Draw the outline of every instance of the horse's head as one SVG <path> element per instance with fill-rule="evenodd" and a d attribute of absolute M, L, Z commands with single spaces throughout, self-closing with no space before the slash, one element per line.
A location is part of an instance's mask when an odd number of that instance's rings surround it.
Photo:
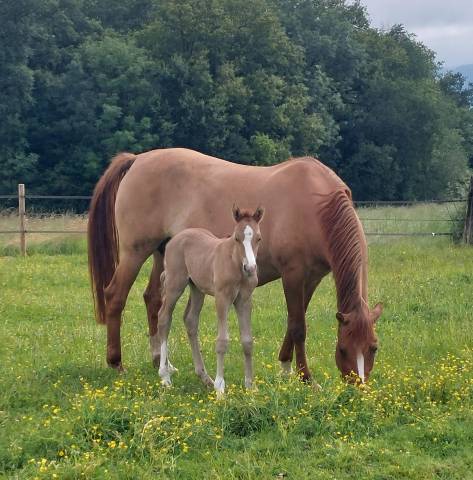
<path fill-rule="evenodd" d="M 240 257 L 242 260 L 242 268 L 245 274 L 249 276 L 256 274 L 256 258 L 259 245 L 261 238 L 259 224 L 263 217 L 264 213 L 264 209 L 260 206 L 253 212 L 246 210 L 242 210 L 234 204 L 233 209 L 233 217 L 236 224 L 234 230 L 233 237 L 236 243 Z"/>
<path fill-rule="evenodd" d="M 375 356 L 377 349 L 377 338 L 375 332 L 375 324 L 382 312 L 383 306 L 379 303 L 371 311 L 366 304 L 365 304 L 348 313 L 342 313 L 338 312 L 336 316 L 339 322 L 337 347 L 335 355 L 337 366 L 341 372 L 342 376 L 350 382 L 354 383 L 359 378 L 363 384 L 367 380 L 373 367 Z"/>

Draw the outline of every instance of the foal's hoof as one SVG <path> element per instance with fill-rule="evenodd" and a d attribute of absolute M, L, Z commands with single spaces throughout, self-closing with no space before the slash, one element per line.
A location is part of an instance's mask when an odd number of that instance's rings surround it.
<path fill-rule="evenodd" d="M 161 379 L 161 385 L 165 387 L 171 387 L 172 385 L 172 383 L 170 377 L 166 377 Z"/>
<path fill-rule="evenodd" d="M 210 376 L 209 375 L 205 375 L 201 377 L 202 381 L 205 386 L 209 388 L 213 388 L 214 386 L 214 382 Z"/>

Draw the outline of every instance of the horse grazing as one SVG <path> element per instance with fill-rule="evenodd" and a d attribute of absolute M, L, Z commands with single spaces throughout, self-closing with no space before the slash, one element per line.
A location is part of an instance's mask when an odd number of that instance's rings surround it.
<path fill-rule="evenodd" d="M 335 173 L 316 159 L 309 157 L 292 159 L 274 166 L 260 167 L 235 164 L 186 149 L 162 149 L 136 155 L 124 153 L 115 157 L 95 188 L 89 211 L 88 235 L 89 263 L 97 320 L 107 325 L 107 359 L 109 366 L 122 369 L 120 333 L 121 316 L 128 293 L 143 263 L 152 254 L 154 258 L 152 272 L 144 296 L 147 309 L 150 337 L 157 335 L 157 317 L 161 305 L 160 280 L 166 243 L 184 229 L 194 227 L 207 229 L 220 238 L 233 229 L 229 212 L 233 204 L 265 204 L 265 218 L 261 225 L 262 240 L 257 260 L 259 286 L 281 277 L 288 311 L 287 329 L 279 354 L 283 369 L 290 372 L 294 350 L 297 370 L 304 380 L 310 379 L 305 350 L 306 328 L 305 313 L 315 289 L 325 275 L 332 270 L 336 284 L 339 322 L 336 361 L 343 376 L 353 371 L 366 380 L 373 365 L 376 346 L 375 323 L 383 308 L 378 304 L 372 311 L 368 307 L 367 249 L 363 230 L 352 203 L 350 190 Z M 152 348 L 153 362 L 159 366 L 160 350 Z"/>
<path fill-rule="evenodd" d="M 207 230 L 196 228 L 186 229 L 180 232 L 167 243 L 164 260 L 164 271 L 160 277 L 163 291 L 162 305 L 158 315 L 158 336 L 160 352 L 160 362 L 159 373 L 165 386 L 172 385 L 170 376 L 175 370 L 169 362 L 167 343 L 174 307 L 188 284 L 190 288 L 190 297 L 188 307 L 185 312 L 184 319 L 191 348 L 196 373 L 207 386 L 213 384 L 218 396 L 223 395 L 225 386 L 224 375 L 224 356 L 227 350 L 229 339 L 227 316 L 232 303 L 237 313 L 245 364 L 245 387 L 251 389 L 253 378 L 252 362 L 251 303 L 252 293 L 258 282 L 257 275 L 256 257 L 261 237 L 259 225 L 264 213 L 263 209 L 259 207 L 253 212 L 233 207 L 233 218 L 236 223 L 233 234 L 229 238 L 219 239 Z M 213 383 L 206 371 L 201 354 L 198 336 L 199 317 L 206 294 L 214 296 L 218 321 L 218 334 L 216 343 L 217 363 L 217 373 Z"/>

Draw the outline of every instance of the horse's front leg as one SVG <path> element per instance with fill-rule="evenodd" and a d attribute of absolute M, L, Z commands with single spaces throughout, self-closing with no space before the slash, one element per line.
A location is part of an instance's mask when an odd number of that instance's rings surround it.
<path fill-rule="evenodd" d="M 214 385 L 215 390 L 217 394 L 217 398 L 221 399 L 224 395 L 225 388 L 224 373 L 224 357 L 226 352 L 227 352 L 229 340 L 228 321 L 228 313 L 231 302 L 228 300 L 227 295 L 221 293 L 217 293 L 215 297 L 218 325 L 218 333 L 216 343 L 217 365 L 217 370 Z"/>
<path fill-rule="evenodd" d="M 253 340 L 251 325 L 251 321 L 252 299 L 250 295 L 248 298 L 243 298 L 239 296 L 234 303 L 235 309 L 236 310 L 239 324 L 240 335 L 240 339 L 243 351 L 244 357 L 245 387 L 248 389 L 252 388 L 253 384 L 253 369 L 252 362 Z"/>
<path fill-rule="evenodd" d="M 286 335 L 285 343 L 293 343 L 296 355 L 296 364 L 297 372 L 304 381 L 309 381 L 311 376 L 307 363 L 305 348 L 306 333 L 305 310 L 304 281 L 304 272 L 296 269 L 290 269 L 286 272 L 283 272 L 282 277 L 283 286 L 288 310 L 288 331 Z M 280 359 L 283 363 L 292 360 L 292 351 L 287 358 L 283 357 L 280 352 Z"/>
<path fill-rule="evenodd" d="M 286 333 L 279 354 L 279 359 L 281 363 L 281 367 L 284 374 L 292 374 L 292 365 L 294 347 L 294 343 L 291 332 L 289 318 L 288 316 Z M 304 314 L 305 314 L 314 292 L 322 279 L 317 278 L 304 281 Z"/>

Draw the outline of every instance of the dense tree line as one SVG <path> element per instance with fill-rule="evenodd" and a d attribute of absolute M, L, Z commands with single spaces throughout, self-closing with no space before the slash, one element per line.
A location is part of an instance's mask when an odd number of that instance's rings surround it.
<path fill-rule="evenodd" d="M 184 146 L 246 164 L 271 164 L 293 156 L 313 154 L 332 167 L 349 183 L 358 199 L 436 198 L 449 195 L 466 179 L 473 154 L 472 90 L 467 88 L 460 74 L 442 74 L 434 54 L 399 25 L 386 32 L 371 28 L 364 7 L 339 0 L 84 0 L 1 0 L 0 5 L 0 141 L 0 192 L 14 191 L 17 182 L 27 183 L 30 192 L 89 194 L 111 156 L 120 150 L 139 151 L 168 146 Z"/>

